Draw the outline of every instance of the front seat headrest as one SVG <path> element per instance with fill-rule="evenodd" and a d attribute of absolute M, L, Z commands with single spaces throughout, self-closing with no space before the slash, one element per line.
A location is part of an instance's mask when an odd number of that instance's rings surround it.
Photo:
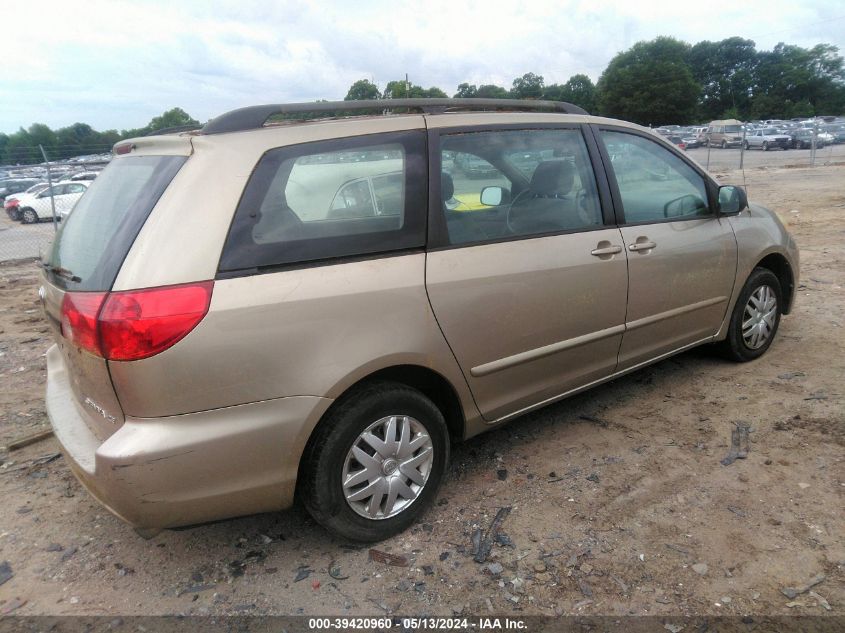
<path fill-rule="evenodd" d="M 574 166 L 568 161 L 544 161 L 539 164 L 533 173 L 529 190 L 536 197 L 552 197 L 569 193 L 574 182 Z"/>

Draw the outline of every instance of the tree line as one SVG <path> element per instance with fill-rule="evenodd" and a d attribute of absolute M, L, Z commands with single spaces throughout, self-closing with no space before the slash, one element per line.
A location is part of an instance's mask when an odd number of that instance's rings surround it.
<path fill-rule="evenodd" d="M 163 129 L 188 125 L 199 125 L 198 121 L 178 107 L 167 111 L 151 120 L 147 126 L 119 131 L 115 130 L 98 131 L 84 123 L 77 123 L 55 130 L 42 123 L 34 123 L 26 129 L 22 127 L 16 132 L 8 135 L 0 132 L 0 165 L 35 164 L 44 162 L 39 146 L 43 147 L 48 159 L 52 161 L 58 161 L 77 156 L 110 152 L 113 145 L 123 139 L 141 136 Z"/>
<path fill-rule="evenodd" d="M 692 45 L 674 38 L 662 36 L 653 40 L 639 42 L 614 57 L 595 84 L 586 74 L 576 74 L 563 84 L 546 84 L 542 75 L 529 72 L 513 80 L 510 88 L 489 84 L 480 85 L 461 83 L 452 97 L 458 98 L 544 99 L 570 102 L 592 113 L 631 121 L 645 125 L 705 123 L 720 118 L 755 119 L 806 117 L 816 115 L 839 115 L 845 113 L 845 66 L 836 46 L 821 43 L 809 49 L 780 42 L 772 51 L 758 51 L 752 40 L 734 36 L 717 42 L 703 41 Z M 85 154 L 107 152 L 116 141 L 168 128 L 199 123 L 180 108 L 174 108 L 151 120 L 144 128 L 100 132 L 81 122 L 54 131 L 39 122 L 8 135 L 0 133 L 0 164 L 25 164 L 42 162 L 38 145 L 42 145 L 51 160 Z M 447 98 L 448 94 L 437 86 L 426 88 L 401 79 L 388 82 L 383 90 L 365 78 L 352 83 L 344 100 L 407 98 Z"/>

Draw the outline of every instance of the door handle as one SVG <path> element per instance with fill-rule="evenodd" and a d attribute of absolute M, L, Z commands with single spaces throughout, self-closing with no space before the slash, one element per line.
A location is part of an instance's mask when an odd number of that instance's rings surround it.
<path fill-rule="evenodd" d="M 645 251 L 653 249 L 657 246 L 655 242 L 646 239 L 645 241 L 638 241 L 629 245 L 628 247 L 630 251 Z"/>
<path fill-rule="evenodd" d="M 611 246 L 599 247 L 591 251 L 591 255 L 596 256 L 602 256 L 618 254 L 622 251 L 622 247 L 617 245 L 609 245 Z"/>

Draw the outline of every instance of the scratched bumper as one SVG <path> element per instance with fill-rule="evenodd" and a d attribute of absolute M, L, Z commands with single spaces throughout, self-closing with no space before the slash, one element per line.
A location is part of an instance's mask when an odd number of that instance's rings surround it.
<path fill-rule="evenodd" d="M 192 524 L 236 516 L 284 509 L 292 504 L 299 459 L 310 431 L 332 401 L 312 396 L 282 398 L 202 412 L 153 419 L 127 417 L 125 423 L 102 443 L 89 428 L 77 409 L 64 364 L 48 359 L 47 408 L 52 425 L 73 472 L 90 493 L 112 512 L 131 525 L 144 528 L 165 528 Z"/>

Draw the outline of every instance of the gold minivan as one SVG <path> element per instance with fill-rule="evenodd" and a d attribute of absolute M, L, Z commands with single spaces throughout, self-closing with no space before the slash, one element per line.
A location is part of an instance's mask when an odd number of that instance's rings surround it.
<path fill-rule="evenodd" d="M 732 148 L 741 146 L 744 139 L 744 123 L 735 119 L 727 119 L 711 121 L 705 133 L 707 144 L 711 147 L 718 147 L 722 149 Z"/>
<path fill-rule="evenodd" d="M 53 428 L 76 475 L 98 500 L 145 536 L 164 528 L 287 508 L 297 494 L 314 518 L 337 535 L 361 541 L 377 541 L 406 528 L 430 505 L 446 472 L 451 445 L 545 405 L 701 344 L 717 343 L 736 361 L 754 361 L 770 348 L 781 318 L 793 305 L 798 272 L 798 249 L 773 212 L 748 202 L 742 189 L 719 185 L 699 165 L 649 130 L 622 121 L 593 117 L 569 103 L 490 100 L 412 100 L 255 106 L 229 112 L 197 129 L 119 142 L 113 159 L 70 214 L 43 260 L 39 294 L 56 339 L 48 357 L 47 405 Z"/>

